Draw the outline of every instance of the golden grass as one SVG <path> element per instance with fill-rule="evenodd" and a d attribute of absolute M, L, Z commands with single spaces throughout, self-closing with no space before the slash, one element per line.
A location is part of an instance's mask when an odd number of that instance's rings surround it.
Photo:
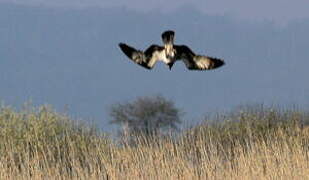
<path fill-rule="evenodd" d="M 226 122 L 219 125 L 209 125 L 205 124 L 189 130 L 177 137 L 155 137 L 151 138 L 143 137 L 137 137 L 135 145 L 118 145 L 110 140 L 110 138 L 92 128 L 76 124 L 65 115 L 54 112 L 51 108 L 43 107 L 18 112 L 10 108 L 2 107 L 0 111 L 0 179 L 290 179 L 309 179 L 309 129 L 302 125 L 303 120 L 308 120 L 309 116 L 298 112 L 286 112 L 266 111 L 260 114 L 248 112 L 222 117 Z"/>

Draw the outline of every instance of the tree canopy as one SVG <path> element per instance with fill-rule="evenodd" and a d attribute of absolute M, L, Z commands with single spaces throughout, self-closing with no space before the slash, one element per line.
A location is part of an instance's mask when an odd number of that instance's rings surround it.
<path fill-rule="evenodd" d="M 123 127 L 122 132 L 123 134 L 132 135 L 138 135 L 142 134 L 147 136 L 156 135 L 164 133 L 168 130 L 177 130 L 177 126 L 181 123 L 180 116 L 180 109 L 176 108 L 174 102 L 170 100 L 168 100 L 162 96 L 146 96 L 144 97 L 140 97 L 132 102 L 114 104 L 111 106 L 110 115 L 112 118 L 111 123 L 118 124 Z"/>

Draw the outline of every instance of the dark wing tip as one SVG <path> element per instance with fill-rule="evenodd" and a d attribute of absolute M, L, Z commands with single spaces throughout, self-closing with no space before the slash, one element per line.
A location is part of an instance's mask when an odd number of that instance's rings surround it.
<path fill-rule="evenodd" d="M 123 43 L 119 43 L 118 45 L 121 49 L 121 50 L 125 48 L 126 45 L 127 47 L 127 45 Z"/>
<path fill-rule="evenodd" d="M 210 57 L 210 59 L 214 62 L 213 65 L 212 69 L 218 68 L 224 65 L 225 65 L 225 64 L 224 60 L 218 58 Z"/>
<path fill-rule="evenodd" d="M 118 44 L 122 51 L 123 50 L 127 48 L 129 46 L 124 43 L 120 43 Z"/>
<path fill-rule="evenodd" d="M 135 49 L 129 46 L 124 43 L 119 43 L 119 46 L 120 48 L 123 52 L 125 54 L 130 58 L 131 58 L 134 51 L 137 51 Z"/>

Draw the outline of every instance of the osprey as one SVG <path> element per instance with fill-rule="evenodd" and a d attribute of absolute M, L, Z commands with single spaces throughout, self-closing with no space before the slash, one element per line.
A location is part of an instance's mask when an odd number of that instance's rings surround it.
<path fill-rule="evenodd" d="M 170 71 L 175 61 L 181 60 L 185 63 L 186 67 L 190 70 L 209 70 L 214 69 L 220 67 L 225 64 L 223 60 L 216 58 L 202 55 L 198 55 L 193 52 L 188 46 L 184 45 L 174 45 L 174 35 L 175 35 L 174 31 L 164 31 L 161 36 L 164 46 L 161 46 L 154 44 L 149 47 L 144 51 L 138 50 L 124 43 L 119 43 L 119 45 L 124 54 L 136 63 L 148 69 L 152 69 L 157 61 L 162 61 L 169 66 Z"/>

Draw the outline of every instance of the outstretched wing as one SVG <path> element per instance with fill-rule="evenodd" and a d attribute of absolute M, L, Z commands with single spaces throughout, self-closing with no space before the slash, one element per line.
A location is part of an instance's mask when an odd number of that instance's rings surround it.
<path fill-rule="evenodd" d="M 174 45 L 174 47 L 176 51 L 176 59 L 182 59 L 188 69 L 193 70 L 209 70 L 217 68 L 222 66 L 225 64 L 223 60 L 217 58 L 200 55 L 195 55 L 195 53 L 188 47 L 184 45 Z"/>
<path fill-rule="evenodd" d="M 140 50 L 136 50 L 135 48 L 131 47 L 126 44 L 122 43 L 119 43 L 119 46 L 124 53 L 128 57 L 134 62 L 140 65 L 145 68 L 150 69 L 152 69 L 159 57 L 158 55 L 164 50 L 164 48 L 160 46 L 156 45 L 152 45 L 144 52 Z"/>

